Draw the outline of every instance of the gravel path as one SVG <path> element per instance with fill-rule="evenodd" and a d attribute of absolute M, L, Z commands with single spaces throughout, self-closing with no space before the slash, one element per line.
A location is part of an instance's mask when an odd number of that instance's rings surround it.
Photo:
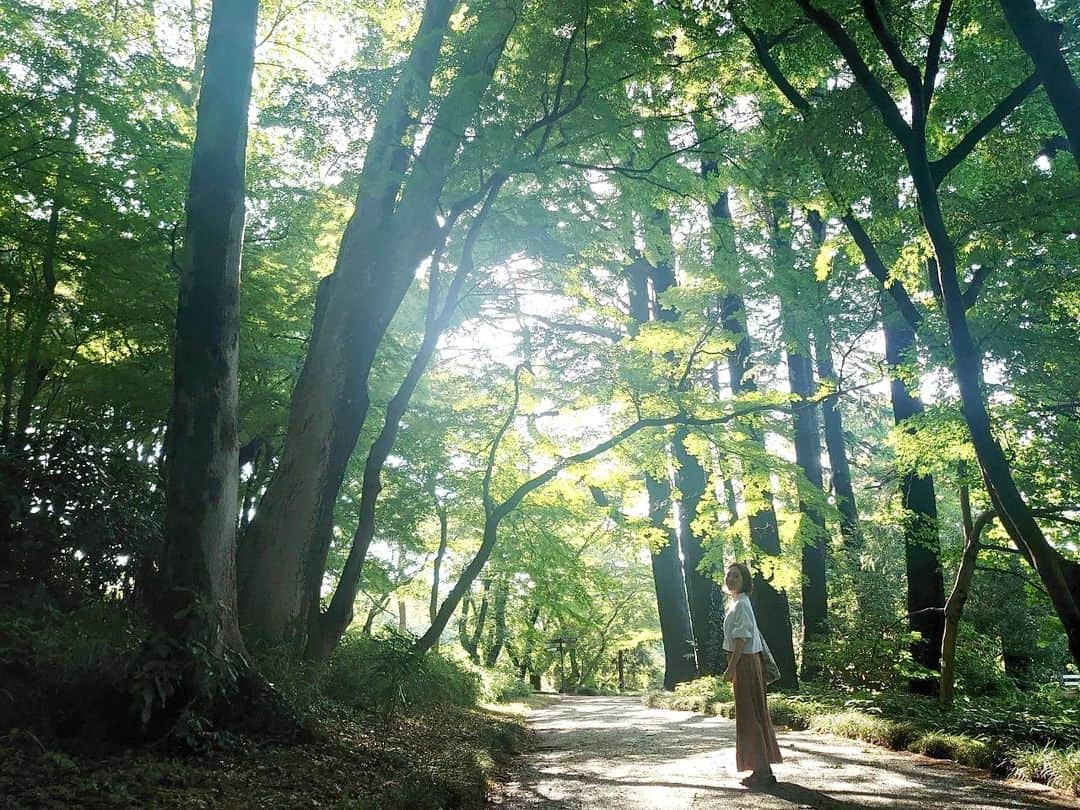
<path fill-rule="evenodd" d="M 813 808 L 820 810 L 852 810 L 856 808 L 932 808 L 944 810 L 1002 810 L 1014 808 L 1080 808 L 1080 804 L 1040 786 L 990 779 L 973 770 L 953 764 L 808 732 L 784 732 L 778 735 L 785 763 L 775 768 L 780 783 L 766 793 L 750 792 L 740 786 L 734 770 L 734 721 L 682 712 L 645 708 L 637 698 L 563 697 L 548 707 L 532 711 L 527 720 L 538 736 L 538 748 L 524 757 L 517 770 L 492 799 L 492 806 L 517 810 L 631 810 L 697 810 L 707 808 Z"/>

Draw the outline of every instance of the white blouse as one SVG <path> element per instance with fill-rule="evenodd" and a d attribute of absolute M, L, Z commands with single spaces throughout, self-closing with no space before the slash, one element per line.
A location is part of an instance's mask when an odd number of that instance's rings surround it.
<path fill-rule="evenodd" d="M 746 593 L 740 593 L 731 598 L 726 613 L 723 626 L 724 634 L 723 647 L 725 651 L 733 652 L 735 648 L 735 640 L 739 638 L 749 639 L 742 649 L 744 653 L 752 654 L 762 652 L 762 640 L 757 625 L 750 598 Z"/>

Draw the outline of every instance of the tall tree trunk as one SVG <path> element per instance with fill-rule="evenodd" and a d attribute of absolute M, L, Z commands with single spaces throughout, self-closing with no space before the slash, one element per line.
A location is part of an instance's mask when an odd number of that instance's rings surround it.
<path fill-rule="evenodd" d="M 999 0 L 1004 15 L 1017 40 L 1034 64 L 1049 99 L 1066 133 L 1070 148 L 1079 169 L 1080 165 L 1080 88 L 1073 77 L 1061 48 L 1062 24 L 1045 20 L 1032 0 Z"/>
<path fill-rule="evenodd" d="M 862 543 L 859 521 L 838 394 L 822 399 L 822 417 L 825 441 L 830 463 L 832 488 L 840 518 L 840 528 L 850 562 L 857 566 Z M 832 330 L 825 311 L 825 282 L 817 282 L 820 306 L 813 328 L 814 348 L 819 382 L 838 392 L 840 383 L 835 371 L 832 355 Z M 825 224 L 817 210 L 810 210 L 808 216 L 815 246 L 819 251 L 825 240 Z"/>
<path fill-rule="evenodd" d="M 245 211 L 245 158 L 258 7 L 258 0 L 232 0 L 214 3 L 208 39 L 187 203 L 184 267 L 177 312 L 173 400 L 167 439 L 165 547 L 161 559 L 157 610 L 162 622 L 176 635 L 198 638 L 219 654 L 225 647 L 244 650 L 237 621 L 235 563 L 239 479 L 237 421 L 240 264 Z"/>
<path fill-rule="evenodd" d="M 945 604 L 943 577 L 940 555 L 939 525 L 933 476 L 922 476 L 908 469 L 902 473 L 900 482 L 907 582 L 907 607 L 910 629 L 920 635 L 911 648 L 914 660 L 933 671 L 939 668 L 945 622 L 941 609 Z M 886 361 L 890 370 L 890 392 L 895 424 L 901 427 L 908 420 L 923 413 L 923 405 L 917 394 L 912 392 L 905 381 L 912 376 L 902 368 L 914 360 L 916 334 L 889 298 L 883 294 L 882 299 Z M 928 694 L 934 691 L 933 679 L 914 679 L 911 685 L 914 691 Z"/>
<path fill-rule="evenodd" d="M 667 520 L 671 507 L 671 487 L 666 478 L 659 478 L 646 473 L 645 482 L 649 500 L 650 523 L 666 537 L 663 546 L 651 554 L 651 563 L 665 658 L 664 688 L 669 690 L 679 683 L 692 680 L 697 673 L 692 626 L 677 533 Z M 654 296 L 671 284 L 671 280 L 663 270 L 658 284 L 654 268 L 641 257 L 627 268 L 631 316 L 638 325 L 658 318 L 662 311 Z"/>
<path fill-rule="evenodd" d="M 824 517 L 813 502 L 823 490 L 820 432 L 816 406 L 811 399 L 815 390 L 808 334 L 809 330 L 802 328 L 791 301 L 782 293 L 780 305 L 789 382 L 791 393 L 798 398 L 793 414 L 793 427 L 796 462 L 807 482 L 798 482 L 801 492 L 808 482 L 813 492 L 800 493 L 799 508 L 801 515 L 798 533 L 802 546 L 803 653 L 801 677 L 810 681 L 820 673 L 819 650 L 827 635 L 826 531 Z M 791 227 L 791 212 L 786 200 L 773 199 L 769 218 L 770 238 L 774 266 L 781 290 L 785 288 L 784 280 L 795 282 Z"/>
<path fill-rule="evenodd" d="M 766 485 L 761 490 L 761 507 L 747 513 L 751 543 L 755 553 L 750 565 L 754 578 L 753 604 L 760 629 L 773 654 L 781 674 L 779 688 L 795 690 L 798 686 L 798 675 L 787 592 L 772 585 L 772 560 L 778 559 L 781 551 L 780 539 L 772 492 Z M 727 294 L 722 303 L 722 326 L 733 338 L 733 347 L 727 354 L 729 384 L 733 397 L 757 391 L 756 383 L 747 373 L 752 351 L 744 300 L 738 292 Z M 709 210 L 717 260 L 737 269 L 735 235 L 727 191 L 722 191 L 710 205 Z M 752 441 L 764 451 L 764 433 L 752 424 L 747 429 Z M 715 175 L 715 163 L 705 163 L 701 170 L 707 179 Z M 729 498 L 733 519 L 736 514 L 733 486 Z M 738 278 L 732 278 L 728 282 L 734 286 Z M 769 471 L 763 471 L 760 476 L 767 477 Z"/>
<path fill-rule="evenodd" d="M 283 455 L 253 521 L 241 564 L 241 614 L 252 635 L 268 642 L 291 637 L 302 647 L 315 615 L 331 537 L 337 496 L 368 410 L 368 379 L 378 345 L 412 281 L 418 265 L 444 242 L 449 232 L 438 223 L 440 197 L 462 139 L 484 96 L 516 18 L 513 9 L 494 5 L 484 9 L 460 69 L 441 105 L 419 155 L 413 160 L 405 143 L 419 122 L 415 111 L 426 106 L 438 57 L 456 0 L 428 0 L 410 56 L 377 120 L 362 171 L 356 209 L 345 230 L 333 276 L 333 293 L 318 311 L 309 351 L 294 391 Z"/>
<path fill-rule="evenodd" d="M 722 672 L 723 613 L 714 609 L 718 602 L 722 604 L 720 588 L 714 578 L 703 573 L 700 568 L 704 555 L 701 536 L 694 530 L 693 524 L 697 517 L 699 505 L 706 492 L 707 476 L 704 468 L 686 447 L 687 428 L 681 428 L 675 431 L 674 442 L 675 459 L 678 465 L 676 473 L 676 485 L 681 495 L 679 506 L 679 535 L 684 567 L 689 610 L 700 675 L 715 675 Z"/>
<path fill-rule="evenodd" d="M 1080 581 L 1074 580 L 1071 586 L 1067 575 L 1080 572 L 1080 566 L 1066 560 L 1046 539 L 1029 506 L 1015 483 L 1007 458 L 993 433 L 982 385 L 982 358 L 968 327 L 965 302 L 959 284 L 955 246 L 946 228 L 930 167 L 925 155 L 924 142 L 920 141 L 909 148 L 909 161 L 924 223 L 935 252 L 939 280 L 962 406 L 984 482 L 998 516 L 1010 537 L 1026 555 L 1039 574 L 1064 626 L 1073 658 L 1080 662 Z"/>
<path fill-rule="evenodd" d="M 679 683 L 692 680 L 697 674 L 692 625 L 676 531 L 666 522 L 671 509 L 671 485 L 666 481 L 646 474 L 646 487 L 649 499 L 650 522 L 665 536 L 665 544 L 651 555 L 652 570 L 665 657 L 664 689 L 671 690 Z"/>

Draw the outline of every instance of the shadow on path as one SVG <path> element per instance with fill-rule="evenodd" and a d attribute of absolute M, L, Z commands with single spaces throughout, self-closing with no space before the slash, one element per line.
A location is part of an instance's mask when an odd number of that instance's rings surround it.
<path fill-rule="evenodd" d="M 780 782 L 764 791 L 751 792 L 741 786 L 734 771 L 734 723 L 726 719 L 646 708 L 636 698 L 567 697 L 529 715 L 529 724 L 537 733 L 539 746 L 524 759 L 513 778 L 494 796 L 492 805 L 516 810 L 646 810 L 706 810 L 710 808 L 814 808 L 818 810 L 853 810 L 876 807 L 947 810 L 1019 810 L 1023 808 L 1080 808 L 1042 788 L 990 779 L 968 768 L 806 732 L 785 732 L 778 735 L 785 762 L 775 769 Z"/>

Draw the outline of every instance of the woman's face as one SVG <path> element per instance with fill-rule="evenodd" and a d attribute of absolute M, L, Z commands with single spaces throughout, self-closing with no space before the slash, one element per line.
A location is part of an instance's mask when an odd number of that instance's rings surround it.
<path fill-rule="evenodd" d="M 725 583 L 727 590 L 731 593 L 741 593 L 744 587 L 743 578 L 740 572 L 737 568 L 732 567 L 727 570 L 725 578 Z"/>

